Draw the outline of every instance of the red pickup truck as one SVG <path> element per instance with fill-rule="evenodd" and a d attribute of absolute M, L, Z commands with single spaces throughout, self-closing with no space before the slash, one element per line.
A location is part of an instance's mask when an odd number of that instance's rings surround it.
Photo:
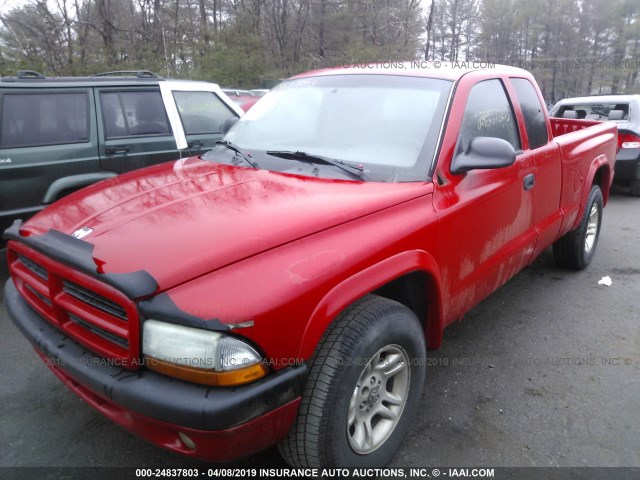
<path fill-rule="evenodd" d="M 59 379 L 108 418 L 159 446 L 197 458 L 223 462 L 278 444 L 285 459 L 294 466 L 379 466 L 388 462 L 398 447 L 417 408 L 426 372 L 425 348 L 438 349 L 444 329 L 551 246 L 559 265 L 576 269 L 587 267 L 594 254 L 614 169 L 617 135 L 615 124 L 548 118 L 542 97 L 532 76 L 524 70 L 499 66 L 493 69 L 414 68 L 400 63 L 393 70 L 379 65 L 322 70 L 294 77 L 269 93 L 227 132 L 224 140 L 208 153 L 115 177 L 74 193 L 22 224 L 16 222 L 5 234 L 11 278 L 5 286 L 5 303 L 13 320 Z"/>

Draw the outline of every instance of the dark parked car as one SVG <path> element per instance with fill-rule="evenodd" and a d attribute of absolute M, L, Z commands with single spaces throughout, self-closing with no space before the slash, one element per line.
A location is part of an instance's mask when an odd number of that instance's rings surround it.
<path fill-rule="evenodd" d="M 124 172 L 170 160 L 202 153 L 214 146 L 216 140 L 222 137 L 223 124 L 229 119 L 236 119 L 244 113 L 215 84 L 204 82 L 166 80 L 148 71 L 126 72 L 111 72 L 90 77 L 47 78 L 33 71 L 20 71 L 16 77 L 3 77 L 0 82 L 0 231 L 4 231 L 16 218 L 26 219 L 52 202 L 78 189 Z"/>
<path fill-rule="evenodd" d="M 629 187 L 631 195 L 640 196 L 640 95 L 606 95 L 563 99 L 555 105 L 551 113 L 552 117 L 607 121 L 615 121 L 618 127 L 618 149 L 614 180 L 615 182 Z"/>

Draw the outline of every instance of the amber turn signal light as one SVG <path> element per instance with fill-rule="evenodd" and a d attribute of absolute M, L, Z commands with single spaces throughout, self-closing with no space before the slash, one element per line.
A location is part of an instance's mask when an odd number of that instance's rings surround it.
<path fill-rule="evenodd" d="M 150 369 L 162 374 L 181 379 L 190 382 L 211 386 L 236 386 L 246 384 L 257 380 L 263 377 L 267 374 L 268 370 L 264 365 L 260 363 L 238 368 L 233 370 L 223 371 L 208 370 L 196 368 L 184 365 L 179 365 L 146 356 L 145 359 L 145 365 Z"/>

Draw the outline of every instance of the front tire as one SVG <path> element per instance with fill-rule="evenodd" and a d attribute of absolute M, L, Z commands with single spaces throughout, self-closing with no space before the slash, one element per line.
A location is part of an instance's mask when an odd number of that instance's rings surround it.
<path fill-rule="evenodd" d="M 590 193 L 587 199 L 586 206 L 583 216 L 578 228 L 566 234 L 554 243 L 553 248 L 553 252 L 556 263 L 562 267 L 577 270 L 585 269 L 589 264 L 594 256 L 601 228 L 603 205 L 603 198 L 599 186 L 595 185 L 591 189 Z"/>
<path fill-rule="evenodd" d="M 368 295 L 345 310 L 328 329 L 317 348 L 313 358 L 297 419 L 288 436 L 278 447 L 287 463 L 299 468 L 326 467 L 381 467 L 391 459 L 404 437 L 418 405 L 424 383 L 426 350 L 423 330 L 415 315 L 409 309 L 397 302 L 373 295 Z"/>

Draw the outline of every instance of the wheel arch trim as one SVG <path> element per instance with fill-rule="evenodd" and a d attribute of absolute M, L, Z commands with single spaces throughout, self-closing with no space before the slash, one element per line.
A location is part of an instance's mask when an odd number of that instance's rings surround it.
<path fill-rule="evenodd" d="M 440 347 L 444 325 L 442 305 L 441 275 L 439 267 L 433 256 L 423 250 L 413 250 L 400 253 L 374 264 L 344 280 L 330 290 L 316 306 L 306 326 L 298 352 L 298 358 L 307 359 L 311 357 L 326 330 L 339 314 L 356 300 L 370 293 L 388 283 L 407 274 L 417 272 L 423 273 L 425 277 L 425 294 L 427 298 L 427 318 L 422 320 L 428 349 L 436 349 Z"/>
<path fill-rule="evenodd" d="M 600 182 L 598 185 L 601 190 L 603 198 L 603 208 L 607 203 L 609 195 L 609 191 L 612 181 L 612 177 L 610 169 L 610 165 L 606 155 L 602 154 L 595 158 L 591 164 L 584 185 L 587 187 L 583 189 L 578 213 L 571 229 L 572 230 L 578 228 L 584 214 L 586 207 L 586 203 L 597 174 L 600 172 Z"/>
<path fill-rule="evenodd" d="M 69 188 L 82 188 L 98 182 L 104 180 L 115 177 L 117 173 L 111 172 L 96 172 L 90 173 L 73 175 L 60 178 L 51 183 L 44 196 L 42 202 L 44 204 L 49 204 L 57 200 L 60 193 Z"/>

